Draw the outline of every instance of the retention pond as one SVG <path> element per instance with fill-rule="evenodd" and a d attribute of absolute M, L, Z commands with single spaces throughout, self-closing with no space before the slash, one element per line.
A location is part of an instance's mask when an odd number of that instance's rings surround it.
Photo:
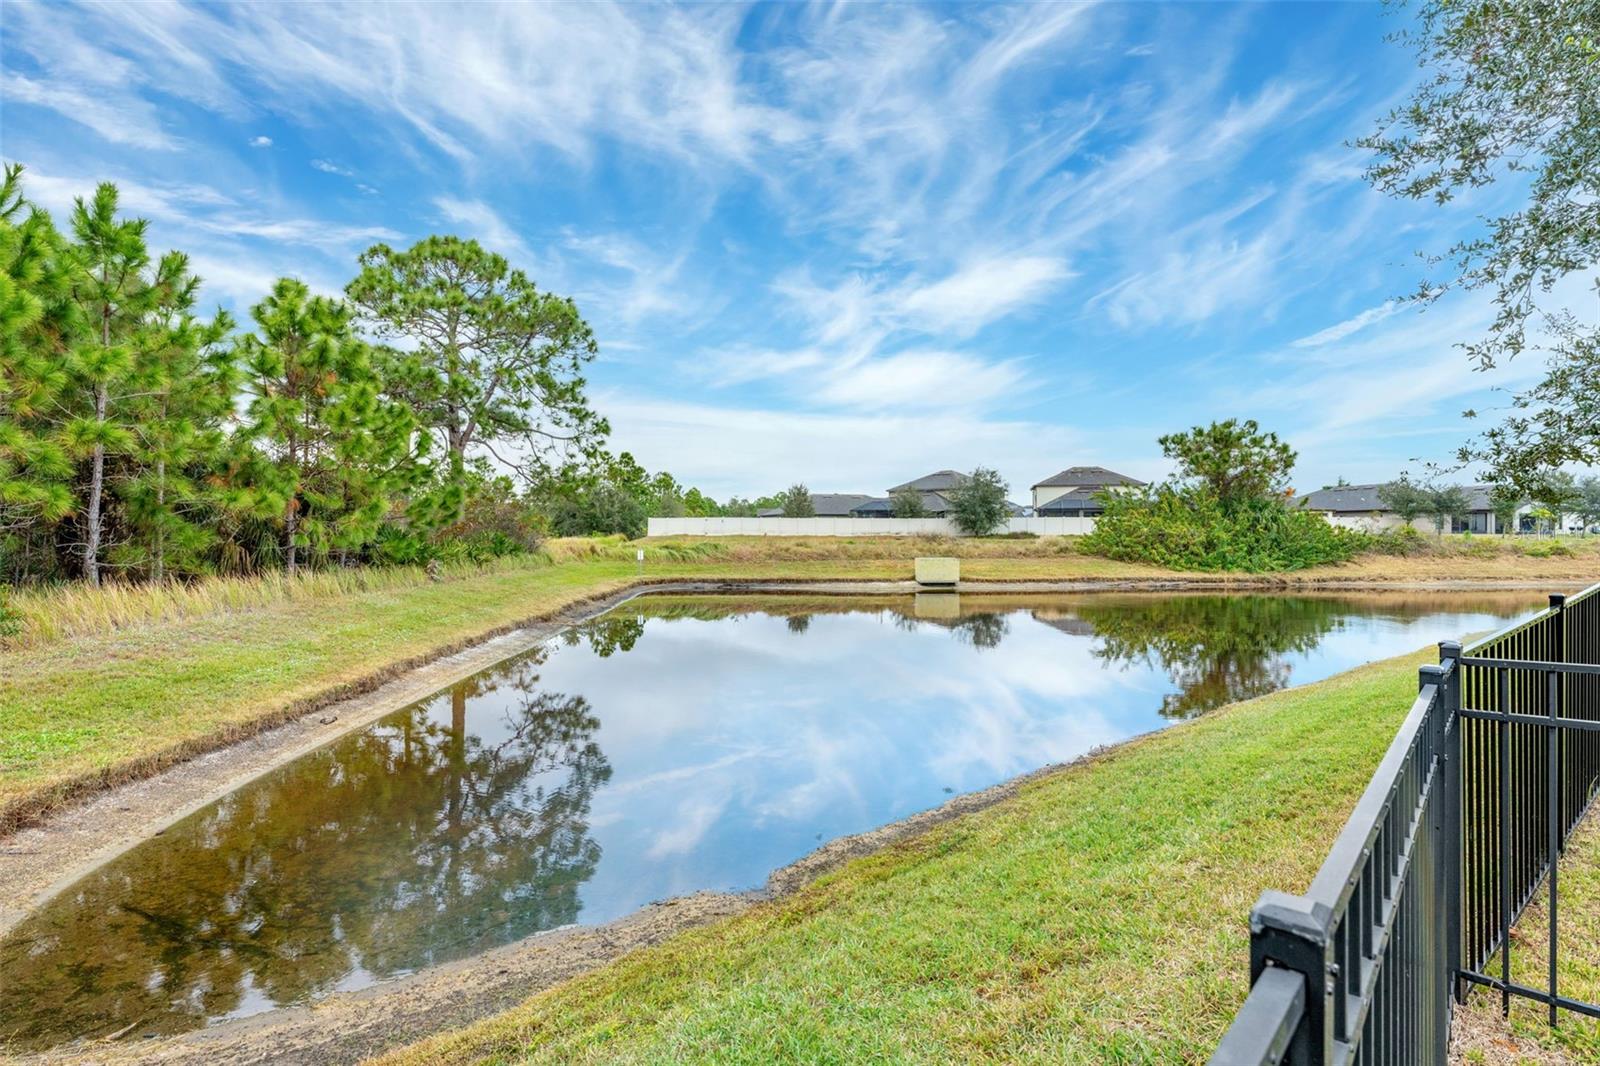
<path fill-rule="evenodd" d="M 0 1039 L 16 1048 L 40 1048 L 84 1038 L 170 1034 L 372 984 L 568 924 L 607 922 L 651 901 L 701 890 L 744 891 L 827 840 L 877 827 L 1028 771 L 1244 699 L 1500 623 L 1538 604 L 1530 593 L 1453 593 L 1303 595 L 1090 594 L 1018 597 L 645 597 L 254 781 L 90 874 L 16 927 L 0 947 Z"/>

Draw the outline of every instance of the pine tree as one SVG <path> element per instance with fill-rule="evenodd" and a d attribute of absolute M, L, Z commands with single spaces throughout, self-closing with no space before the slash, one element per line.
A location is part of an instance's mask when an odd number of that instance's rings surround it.
<path fill-rule="evenodd" d="M 404 338 L 412 351 L 391 383 L 443 445 L 453 474 L 460 479 L 473 452 L 485 451 L 532 482 L 570 460 L 594 460 L 610 427 L 588 407 L 582 368 L 598 351 L 591 332 L 571 300 L 541 291 L 524 273 L 473 241 L 432 235 L 403 252 L 378 244 L 361 255 L 361 272 L 345 291 L 381 336 Z"/>
<path fill-rule="evenodd" d="M 239 340 L 238 355 L 246 393 L 250 398 L 238 442 L 260 449 L 254 466 L 255 500 L 260 513 L 271 516 L 281 533 L 285 568 L 293 575 L 301 564 L 301 549 L 317 552 L 357 549 L 370 541 L 402 488 L 415 476 L 414 419 L 404 406 L 385 398 L 371 349 L 352 334 L 350 309 L 337 300 L 312 296 L 304 283 L 286 277 L 275 284 L 272 294 L 251 310 L 257 331 Z"/>
<path fill-rule="evenodd" d="M 48 415 L 67 381 L 59 354 L 60 338 L 72 331 L 61 261 L 62 242 L 48 215 L 30 207 L 22 197 L 21 165 L 6 166 L 0 185 L 0 554 L 14 554 L 15 545 L 35 542 L 48 528 L 73 512 L 73 497 L 68 483 L 74 469 L 65 449 L 51 431 Z"/>
<path fill-rule="evenodd" d="M 90 584 L 100 584 L 106 525 L 107 457 L 131 454 L 139 443 L 132 424 L 137 405 L 129 402 L 149 384 L 141 364 L 149 352 L 165 341 L 165 315 L 193 297 L 194 282 L 181 255 L 168 254 L 152 269 L 145 238 L 146 220 L 118 218 L 118 192 L 113 184 L 101 183 L 91 200 L 77 199 L 72 215 L 71 292 L 88 334 L 67 355 L 69 383 L 60 396 L 64 441 L 73 453 L 88 462 L 87 483 L 82 503 L 84 526 L 81 553 L 83 575 Z"/>
<path fill-rule="evenodd" d="M 214 513 L 218 504 L 207 483 L 212 464 L 227 444 L 222 426 L 231 413 L 237 378 L 231 349 L 224 344 L 233 328 L 232 318 L 222 311 L 209 321 L 201 321 L 191 314 L 194 279 L 189 280 L 186 296 L 174 301 L 169 319 L 152 330 L 152 345 L 144 352 L 138 370 L 138 389 L 131 399 L 132 421 L 136 438 L 134 461 L 122 488 L 135 538 L 121 554 L 124 565 L 142 567 L 154 581 L 164 580 L 172 566 L 192 573 L 203 568 L 202 556 L 215 537 L 203 521 Z"/>

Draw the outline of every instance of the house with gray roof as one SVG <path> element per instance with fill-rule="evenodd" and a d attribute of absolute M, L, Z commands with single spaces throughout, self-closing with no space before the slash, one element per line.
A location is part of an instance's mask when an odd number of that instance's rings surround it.
<path fill-rule="evenodd" d="M 1331 486 L 1308 493 L 1299 499 L 1299 506 L 1320 513 L 1333 525 L 1375 532 L 1397 528 L 1405 524 L 1379 496 L 1383 484 Z M 1452 519 L 1450 531 L 1488 534 L 1506 532 L 1494 513 L 1490 497 L 1492 487 L 1485 485 L 1464 486 L 1469 504 L 1465 513 Z M 1422 515 L 1411 522 L 1420 532 L 1435 532 L 1433 515 Z M 1526 503 L 1519 508 L 1511 532 L 1521 528 L 1531 505 Z"/>
<path fill-rule="evenodd" d="M 1042 516 L 1082 516 L 1103 513 L 1103 506 L 1099 499 L 1099 493 L 1110 490 L 1144 487 L 1144 482 L 1100 466 L 1077 466 L 1067 468 L 1032 486 L 1033 505 L 1035 513 Z"/>
<path fill-rule="evenodd" d="M 850 517 L 854 508 L 873 499 L 869 494 L 834 493 L 812 493 L 810 497 L 816 517 Z M 758 510 L 758 517 L 783 517 L 782 507 Z"/>
<path fill-rule="evenodd" d="M 856 517 L 869 518 L 893 518 L 893 495 L 905 490 L 916 490 L 921 496 L 924 511 L 928 517 L 948 517 L 953 509 L 949 494 L 970 480 L 969 475 L 947 468 L 887 489 L 887 496 L 869 499 L 852 509 L 851 514 Z M 1020 505 L 1007 501 L 1007 505 L 1015 517 L 1026 513 Z"/>

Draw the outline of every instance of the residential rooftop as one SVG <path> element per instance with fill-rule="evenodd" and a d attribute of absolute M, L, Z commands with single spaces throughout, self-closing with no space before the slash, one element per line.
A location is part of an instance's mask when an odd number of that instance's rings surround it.
<path fill-rule="evenodd" d="M 888 491 L 890 495 L 906 489 L 911 489 L 923 492 L 941 492 L 950 490 L 964 484 L 971 478 L 967 475 L 955 470 L 945 469 L 924 476 L 900 485 L 893 486 Z"/>
<path fill-rule="evenodd" d="M 1391 510 L 1378 495 L 1387 483 L 1380 484 L 1344 485 L 1324 488 L 1306 494 L 1300 498 L 1300 506 L 1314 510 L 1338 513 L 1368 513 Z M 1467 511 L 1491 511 L 1490 493 L 1493 487 L 1485 485 L 1463 485 L 1468 497 Z"/>
<path fill-rule="evenodd" d="M 1144 482 L 1100 466 L 1073 466 L 1065 469 L 1035 484 L 1032 488 L 1055 487 L 1076 487 L 1085 486 L 1100 487 L 1120 485 L 1143 486 Z"/>

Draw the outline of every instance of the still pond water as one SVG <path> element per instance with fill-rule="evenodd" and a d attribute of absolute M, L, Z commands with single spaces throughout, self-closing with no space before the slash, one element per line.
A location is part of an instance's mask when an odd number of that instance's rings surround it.
<path fill-rule="evenodd" d="M 1260 694 L 1493 625 L 1539 605 L 1530 593 L 1406 594 L 1342 596 L 1082 595 L 1045 597 L 787 598 L 656 597 L 641 599 L 299 760 L 200 811 L 82 880 L 0 941 L 0 1039 L 27 1048 L 126 1031 L 127 1037 L 172 1033 L 364 986 L 573 922 L 604 922 L 659 899 L 701 890 L 744 890 L 831 838 L 870 829 L 1041 766 Z"/>

